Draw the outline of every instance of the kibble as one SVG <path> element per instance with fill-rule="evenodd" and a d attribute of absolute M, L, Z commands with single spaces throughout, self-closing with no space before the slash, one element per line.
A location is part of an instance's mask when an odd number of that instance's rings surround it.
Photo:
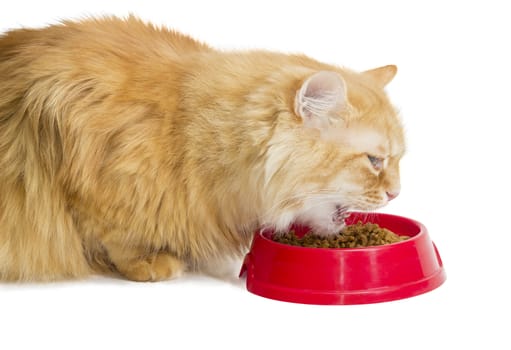
<path fill-rule="evenodd" d="M 409 236 L 398 235 L 387 229 L 373 223 L 366 223 L 358 222 L 358 223 L 346 226 L 342 231 L 335 235 L 324 236 L 309 232 L 302 237 L 297 237 L 294 231 L 283 234 L 277 234 L 273 236 L 273 240 L 277 242 L 295 246 L 319 248 L 356 248 L 381 245 L 394 243 L 406 240 Z"/>

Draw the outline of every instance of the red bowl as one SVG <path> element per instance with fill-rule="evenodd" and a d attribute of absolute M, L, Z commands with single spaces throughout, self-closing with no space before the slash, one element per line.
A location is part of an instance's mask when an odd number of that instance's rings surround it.
<path fill-rule="evenodd" d="M 283 301 L 308 304 L 359 304 L 383 302 L 411 297 L 430 291 L 438 287 L 445 281 L 446 277 L 441 258 L 424 225 L 412 219 L 388 214 L 354 212 L 345 220 L 348 225 L 361 221 L 375 223 L 400 235 L 411 236 L 407 240 L 387 245 L 358 248 L 309 248 L 293 246 L 275 242 L 271 238 L 273 231 L 259 231 L 255 234 L 250 251 L 245 257 L 240 273 L 240 278 L 245 272 L 247 289 L 257 295 Z M 310 228 L 297 225 L 291 228 L 299 235 L 309 232 Z"/>

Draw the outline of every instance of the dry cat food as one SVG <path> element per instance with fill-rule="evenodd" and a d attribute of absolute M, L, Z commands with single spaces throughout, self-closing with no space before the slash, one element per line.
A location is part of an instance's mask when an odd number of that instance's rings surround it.
<path fill-rule="evenodd" d="M 291 231 L 282 235 L 274 235 L 273 240 L 277 242 L 296 246 L 322 248 L 352 248 L 374 246 L 388 244 L 402 241 L 408 239 L 410 236 L 401 236 L 396 234 L 385 228 L 381 228 L 377 224 L 357 222 L 357 224 L 349 225 L 345 227 L 342 231 L 335 235 L 329 236 L 321 236 L 310 232 L 301 237 L 297 237 L 294 231 Z"/>

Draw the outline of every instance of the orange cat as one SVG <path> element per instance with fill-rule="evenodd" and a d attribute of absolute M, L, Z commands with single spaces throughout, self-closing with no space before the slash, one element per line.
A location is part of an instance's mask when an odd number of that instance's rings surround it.
<path fill-rule="evenodd" d="M 347 210 L 372 210 L 382 206 L 399 193 L 398 163 L 405 149 L 401 123 L 382 89 L 396 74 L 396 66 L 387 66 L 360 73 L 315 61 L 309 57 L 261 51 L 235 52 L 218 51 L 176 32 L 147 25 L 132 17 L 125 20 L 106 18 L 64 23 L 39 30 L 13 30 L 0 37 L 0 280 L 52 280 L 82 277 L 95 272 L 116 272 L 131 280 L 152 281 L 175 277 L 187 269 L 197 269 L 220 257 L 243 254 L 256 227 L 268 225 L 284 231 L 292 221 L 305 222 L 326 235 L 341 229 Z"/>

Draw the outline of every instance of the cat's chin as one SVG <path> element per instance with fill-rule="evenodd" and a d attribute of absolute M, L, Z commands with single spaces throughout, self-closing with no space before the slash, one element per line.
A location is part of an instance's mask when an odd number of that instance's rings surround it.
<path fill-rule="evenodd" d="M 349 215 L 349 207 L 341 204 L 333 204 L 332 207 L 323 208 L 316 206 L 311 210 L 301 213 L 294 218 L 295 223 L 309 227 L 315 234 L 326 236 L 338 234 L 345 226 L 345 220 Z"/>
<path fill-rule="evenodd" d="M 315 234 L 323 236 L 329 236 L 337 234 L 346 226 L 344 222 L 340 223 L 332 222 L 326 225 L 322 224 L 314 225 L 316 224 L 311 224 L 309 225 L 311 229 Z"/>
<path fill-rule="evenodd" d="M 302 220 L 301 221 L 299 217 L 297 220 L 284 223 L 282 221 L 276 224 L 264 225 L 262 229 L 272 229 L 278 232 L 287 232 L 293 224 L 302 225 L 308 227 L 313 232 L 318 235 L 327 236 L 334 235 L 340 232 L 346 225 L 344 220 Z"/>
<path fill-rule="evenodd" d="M 342 220 L 313 220 L 301 221 L 299 220 L 295 223 L 306 226 L 315 234 L 323 236 L 328 236 L 338 234 L 346 225 L 343 218 Z"/>

